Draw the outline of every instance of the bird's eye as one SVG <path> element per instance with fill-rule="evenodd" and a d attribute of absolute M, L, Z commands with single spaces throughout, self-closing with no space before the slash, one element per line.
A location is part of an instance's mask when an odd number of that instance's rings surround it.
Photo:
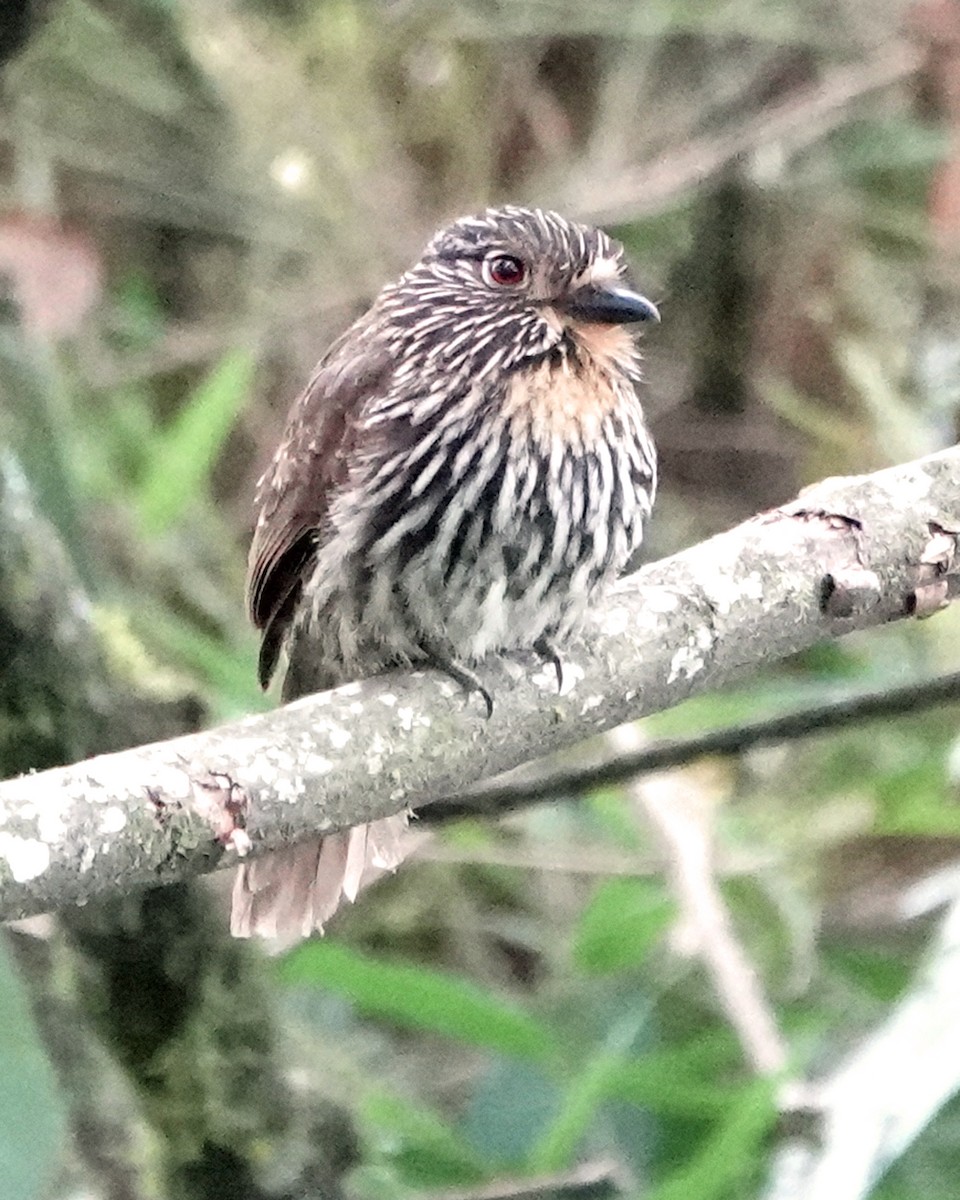
<path fill-rule="evenodd" d="M 482 266 L 482 274 L 484 281 L 488 286 L 497 287 L 512 287 L 523 283 L 526 278 L 526 266 L 522 260 L 514 256 L 506 255 L 492 255 L 484 260 Z"/>

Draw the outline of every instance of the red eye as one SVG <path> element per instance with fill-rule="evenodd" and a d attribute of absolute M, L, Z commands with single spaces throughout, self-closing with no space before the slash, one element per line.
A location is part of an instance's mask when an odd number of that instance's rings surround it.
<path fill-rule="evenodd" d="M 505 255 L 497 255 L 484 260 L 482 267 L 483 277 L 488 286 L 505 287 L 515 286 L 523 283 L 526 277 L 526 267 L 523 261 L 516 257 Z"/>

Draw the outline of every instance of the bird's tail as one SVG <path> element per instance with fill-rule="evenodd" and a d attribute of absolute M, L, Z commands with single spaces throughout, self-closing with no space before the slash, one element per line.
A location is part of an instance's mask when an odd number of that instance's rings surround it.
<path fill-rule="evenodd" d="M 335 914 L 344 899 L 354 902 L 361 889 L 388 871 L 394 870 L 406 856 L 403 835 L 409 817 L 404 813 L 281 849 L 242 865 L 237 872 L 232 895 L 231 932 L 236 937 L 258 936 L 271 940 L 278 951 L 319 930 Z"/>

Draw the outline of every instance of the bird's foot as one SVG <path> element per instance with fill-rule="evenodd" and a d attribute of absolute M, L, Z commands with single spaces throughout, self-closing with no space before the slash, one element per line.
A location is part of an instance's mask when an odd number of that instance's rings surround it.
<path fill-rule="evenodd" d="M 484 684 L 477 673 L 454 659 L 433 643 L 420 642 L 426 657 L 427 665 L 441 671 L 460 685 L 468 695 L 477 691 L 485 702 L 487 719 L 491 718 L 494 708 L 494 699 L 492 694 Z"/>
<path fill-rule="evenodd" d="M 559 651 L 550 638 L 545 635 L 537 639 L 533 646 L 534 651 L 538 654 L 543 662 L 552 664 L 556 672 L 558 687 L 558 692 L 562 694 L 564 678 L 563 671 L 563 663 Z"/>

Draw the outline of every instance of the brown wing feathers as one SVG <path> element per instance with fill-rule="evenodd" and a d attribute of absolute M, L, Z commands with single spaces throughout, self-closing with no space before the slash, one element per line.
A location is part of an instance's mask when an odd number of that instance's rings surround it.
<path fill-rule="evenodd" d="M 249 555 L 247 604 L 251 621 L 263 632 L 258 669 L 260 685 L 266 689 L 275 670 L 283 642 L 295 614 L 305 577 L 309 573 L 332 492 L 345 476 L 354 418 L 385 375 L 387 360 L 352 328 L 333 346 L 290 411 L 285 433 L 271 464 L 260 483 L 256 500 L 258 518 Z M 344 345 L 364 348 L 362 357 L 344 355 Z"/>
<path fill-rule="evenodd" d="M 268 687 L 274 673 L 285 636 L 292 620 L 302 589 L 304 576 L 307 572 L 317 540 L 316 531 L 311 529 L 301 534 L 272 563 L 267 574 L 263 575 L 258 597 L 251 597 L 251 614 L 257 627 L 262 630 L 261 646 L 258 661 L 258 680 L 263 690 Z"/>

